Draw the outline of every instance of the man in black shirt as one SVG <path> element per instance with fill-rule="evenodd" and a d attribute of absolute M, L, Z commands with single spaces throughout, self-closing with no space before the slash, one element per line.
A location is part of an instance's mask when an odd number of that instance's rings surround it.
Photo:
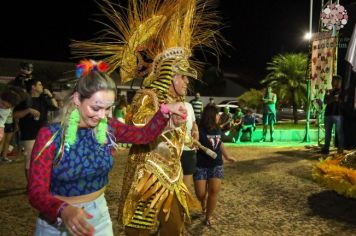
<path fill-rule="evenodd" d="M 21 142 L 24 148 L 24 154 L 26 159 L 25 172 L 27 178 L 29 173 L 30 163 L 30 159 L 31 153 L 37 134 L 41 127 L 47 124 L 48 120 L 48 111 L 53 111 L 58 109 L 58 104 L 52 94 L 47 88 L 43 88 L 42 82 L 36 79 L 32 79 L 26 82 L 26 87 L 28 94 L 29 92 L 30 97 L 27 101 L 18 105 L 14 110 L 14 117 L 19 119 L 19 126 L 20 136 Z"/>
<path fill-rule="evenodd" d="M 335 75 L 337 76 L 333 76 L 332 83 L 332 89 L 327 91 L 324 98 L 324 102 L 326 105 L 324 116 L 325 136 L 325 144 L 322 150 L 322 154 L 329 154 L 330 143 L 333 126 L 335 123 L 336 130 L 336 134 L 338 146 L 338 153 L 343 153 L 344 133 L 343 135 L 342 107 L 340 95 L 341 91 L 341 86 L 342 80 L 341 76 Z"/>

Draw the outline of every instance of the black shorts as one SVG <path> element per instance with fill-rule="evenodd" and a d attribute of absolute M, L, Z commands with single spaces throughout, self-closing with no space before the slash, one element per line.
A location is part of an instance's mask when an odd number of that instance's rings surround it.
<path fill-rule="evenodd" d="M 192 150 L 184 150 L 181 157 L 181 163 L 184 175 L 191 175 L 195 173 L 196 169 L 197 160 L 196 155 L 196 151 Z"/>
<path fill-rule="evenodd" d="M 14 123 L 10 123 L 10 124 L 5 123 L 4 129 L 4 133 L 10 133 L 14 132 L 15 128 L 15 127 Z"/>

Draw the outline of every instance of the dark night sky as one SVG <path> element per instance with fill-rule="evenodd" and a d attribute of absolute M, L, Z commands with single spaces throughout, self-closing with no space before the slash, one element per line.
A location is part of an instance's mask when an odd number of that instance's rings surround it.
<path fill-rule="evenodd" d="M 223 33 L 233 46 L 233 48 L 227 48 L 228 55 L 224 55 L 221 59 L 221 68 L 225 71 L 245 74 L 256 80 L 261 79 L 265 74 L 266 63 L 276 54 L 286 52 L 299 52 L 308 50 L 303 37 L 309 26 L 309 0 L 276 0 L 272 1 L 220 0 L 220 8 L 226 26 Z M 63 61 L 68 61 L 70 57 L 68 45 L 70 39 L 87 40 L 93 38 L 96 31 L 100 29 L 98 24 L 89 19 L 97 19 L 95 14 L 100 13 L 94 0 L 75 0 L 41 1 L 8 1 L 9 7 L 1 7 L 1 20 L 0 57 Z M 314 0 L 314 30 L 319 16 L 321 0 Z"/>

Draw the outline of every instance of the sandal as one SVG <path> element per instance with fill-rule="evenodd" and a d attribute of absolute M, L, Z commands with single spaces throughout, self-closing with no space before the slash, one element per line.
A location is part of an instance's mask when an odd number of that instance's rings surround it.
<path fill-rule="evenodd" d="M 207 219 L 205 221 L 205 225 L 208 226 L 212 226 L 213 223 L 212 218 Z"/>

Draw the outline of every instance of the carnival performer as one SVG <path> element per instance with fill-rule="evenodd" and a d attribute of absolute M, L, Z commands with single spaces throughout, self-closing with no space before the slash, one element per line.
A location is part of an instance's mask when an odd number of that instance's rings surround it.
<path fill-rule="evenodd" d="M 210 49 L 216 49 L 220 36 L 218 29 L 220 25 L 217 20 L 218 15 L 211 5 L 212 1 L 194 0 L 170 0 L 164 1 L 158 0 L 144 1 L 134 0 L 129 2 L 127 8 L 122 7 L 118 10 L 107 1 L 101 6 L 115 27 L 106 29 L 107 34 L 100 37 L 100 42 L 91 41 L 87 42 L 74 41 L 71 46 L 74 54 L 78 56 L 107 56 L 107 60 L 111 66 L 110 72 L 120 67 L 121 82 L 127 82 L 136 78 L 143 78 L 143 89 L 137 91 L 126 117 L 128 123 L 138 126 L 145 125 L 157 111 L 162 103 L 184 101 L 190 77 L 197 79 L 197 71 L 192 67 L 200 63 L 191 60 L 193 47 L 200 45 Z M 126 235 L 148 235 L 155 233 L 162 235 L 181 235 L 184 229 L 184 220 L 189 218 L 189 209 L 187 203 L 189 193 L 183 182 L 183 174 L 180 159 L 183 149 L 186 129 L 185 125 L 179 117 L 172 115 L 163 133 L 153 141 L 146 145 L 135 145 L 131 147 L 125 170 L 122 190 L 119 205 L 119 216 L 125 228 Z M 109 38 L 105 41 L 107 35 L 120 36 L 118 42 L 114 42 Z M 128 8 L 127 16 L 120 14 Z M 215 50 L 216 56 L 220 52 Z"/>
<path fill-rule="evenodd" d="M 107 118 L 115 101 L 116 89 L 115 83 L 105 72 L 107 68 L 106 63 L 83 59 L 76 69 L 78 80 L 73 93 L 65 108 L 62 123 L 54 123 L 41 128 L 38 135 L 32 152 L 30 174 L 28 189 L 28 197 L 32 206 L 40 212 L 36 225 L 35 235 L 103 235 L 108 236 L 113 235 L 112 224 L 104 195 L 105 188 L 108 183 L 108 174 L 113 165 L 112 150 L 117 141 L 128 143 L 143 144 L 151 142 L 160 134 L 167 123 L 171 114 L 181 116 L 184 112 L 184 108 L 181 103 L 169 104 L 161 103 L 145 126 L 139 127 L 124 124 L 113 118 L 109 120 Z"/>

